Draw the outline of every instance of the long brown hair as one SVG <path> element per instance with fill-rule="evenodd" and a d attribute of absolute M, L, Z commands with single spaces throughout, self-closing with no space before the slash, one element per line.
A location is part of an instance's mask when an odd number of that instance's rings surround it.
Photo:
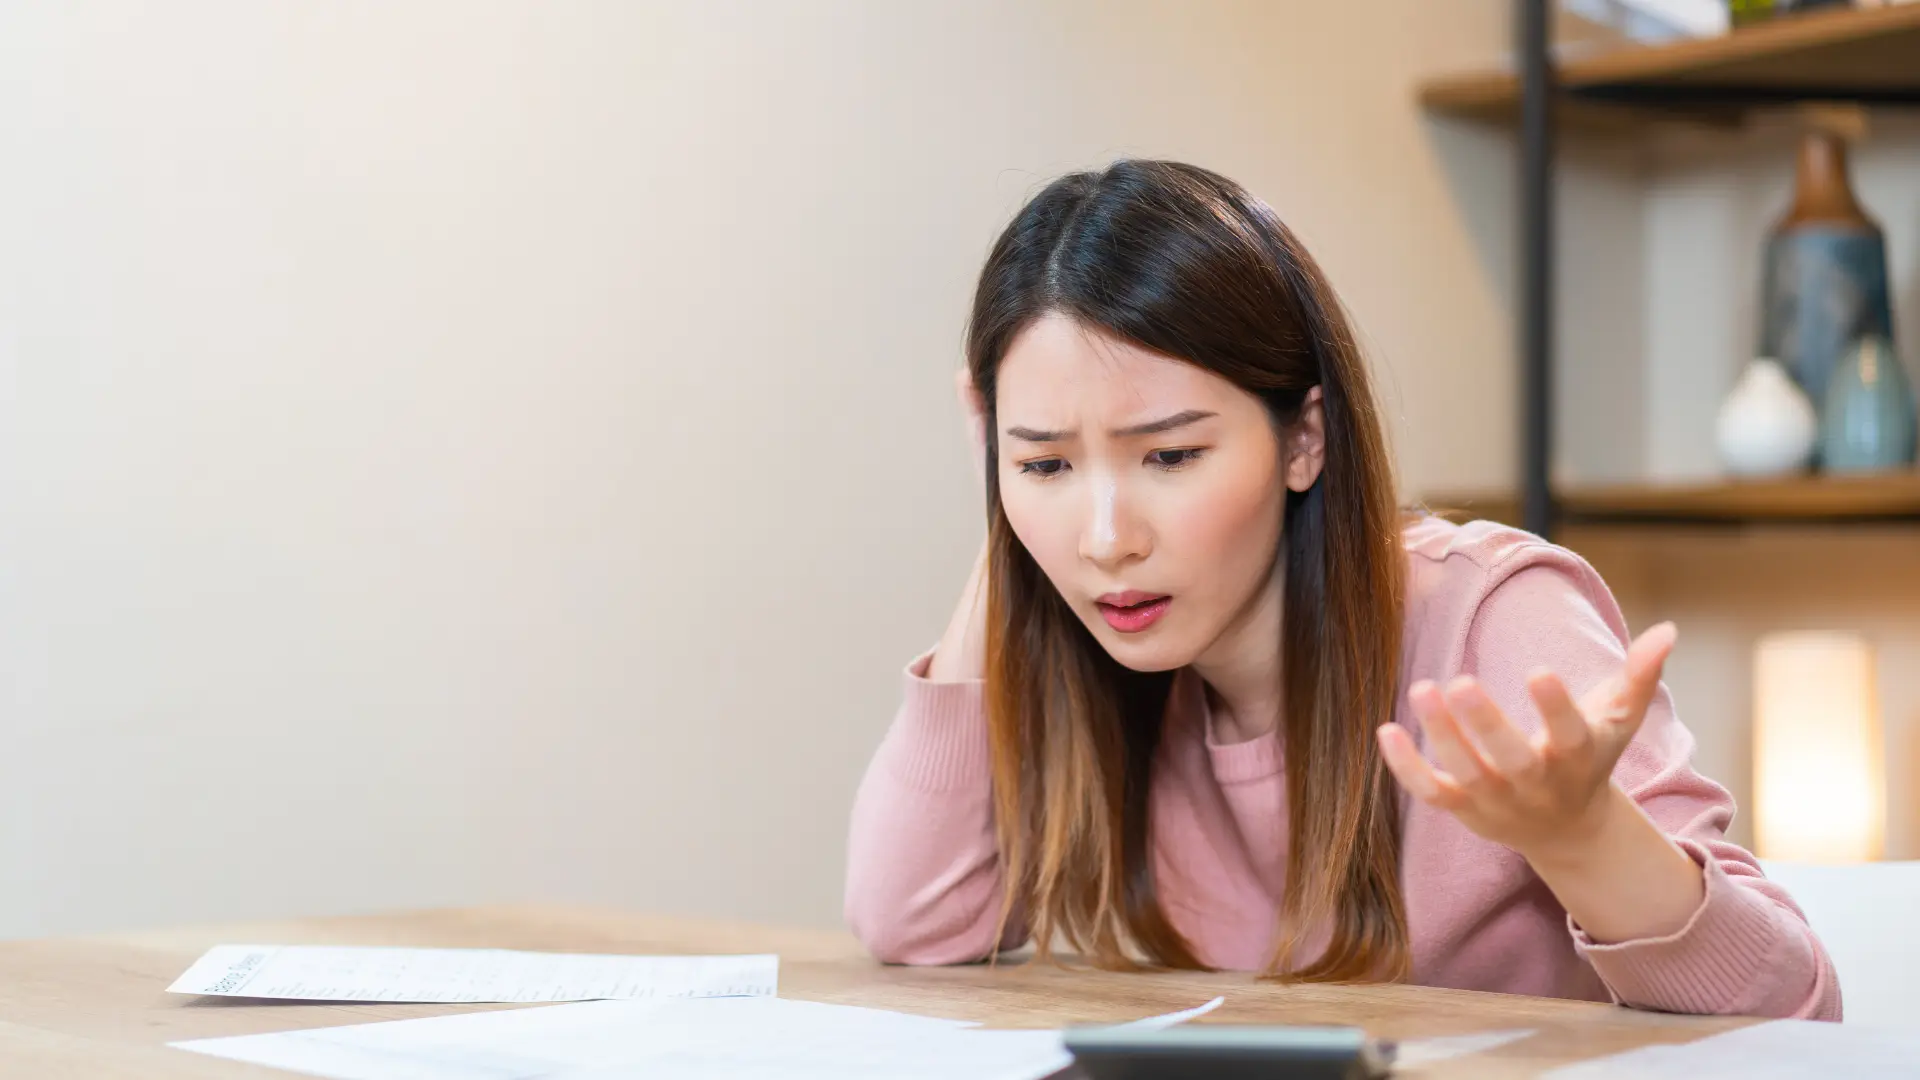
<path fill-rule="evenodd" d="M 1297 421 L 1309 390 L 1323 388 L 1325 464 L 1309 491 L 1287 494 L 1281 542 L 1283 721 L 1290 836 L 1280 942 L 1268 973 L 1300 981 L 1398 980 L 1408 972 L 1408 936 L 1399 879 L 1399 805 L 1373 734 L 1392 714 L 1399 662 L 1405 571 L 1390 464 L 1362 356 L 1333 292 L 1314 263 L 1269 207 L 1226 178 L 1191 165 L 1124 160 L 1099 173 L 1076 173 L 1054 181 L 1024 207 L 998 239 L 981 274 L 968 331 L 968 366 L 994 432 L 996 373 L 1013 336 L 1040 316 L 1055 312 L 1215 373 L 1263 400 L 1281 429 Z M 1100 967 L 1203 966 L 1158 903 L 1149 847 L 1149 780 L 1174 675 L 1130 671 L 1107 654 L 1060 597 L 1009 526 L 999 497 L 995 440 L 986 448 L 989 578 L 986 678 L 996 822 L 1009 911 L 1025 911 L 1043 957 L 1056 939 Z M 1294 962 L 1295 946 L 1318 929 L 1328 932 L 1326 951 L 1309 963 Z"/>

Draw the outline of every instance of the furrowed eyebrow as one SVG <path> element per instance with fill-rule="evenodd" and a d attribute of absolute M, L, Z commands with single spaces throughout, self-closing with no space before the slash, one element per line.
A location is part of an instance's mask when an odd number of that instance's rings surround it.
<path fill-rule="evenodd" d="M 1203 410 L 1191 409 L 1158 420 L 1131 426 L 1110 433 L 1116 437 L 1129 437 L 1162 433 L 1173 430 L 1214 417 L 1215 413 Z"/>
<path fill-rule="evenodd" d="M 1006 434 L 1012 438 L 1027 442 L 1038 443 L 1046 443 L 1062 441 L 1070 437 L 1074 433 L 1066 431 L 1045 430 L 1033 429 L 1020 426 L 1014 426 L 1006 429 Z"/>
<path fill-rule="evenodd" d="M 1160 419 L 1110 431 L 1113 437 L 1122 438 L 1164 433 L 1216 416 L 1213 412 L 1195 409 L 1183 411 Z M 1064 441 L 1076 435 L 1074 431 L 1036 429 L 1019 426 L 1014 426 L 1005 430 L 1008 436 L 1022 441 L 1036 443 L 1048 443 Z"/>

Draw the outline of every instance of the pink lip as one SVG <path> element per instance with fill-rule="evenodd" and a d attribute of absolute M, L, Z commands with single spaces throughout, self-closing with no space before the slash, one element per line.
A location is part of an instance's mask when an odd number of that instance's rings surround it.
<path fill-rule="evenodd" d="M 1107 594 L 1097 598 L 1096 603 L 1106 621 L 1117 631 L 1130 634 L 1144 631 L 1163 617 L 1171 604 L 1171 596 L 1131 591 Z"/>

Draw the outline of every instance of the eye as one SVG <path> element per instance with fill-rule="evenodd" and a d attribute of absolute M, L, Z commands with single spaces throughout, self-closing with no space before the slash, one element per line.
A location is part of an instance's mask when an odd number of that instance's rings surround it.
<path fill-rule="evenodd" d="M 1146 463 L 1162 470 L 1171 471 L 1186 467 L 1199 459 L 1203 451 L 1198 448 L 1182 448 L 1157 450 L 1148 454 Z"/>
<path fill-rule="evenodd" d="M 1062 459 L 1056 457 L 1033 460 L 1020 463 L 1020 471 L 1024 474 L 1028 474 L 1043 478 L 1050 478 L 1058 475 L 1066 470 L 1068 464 Z"/>

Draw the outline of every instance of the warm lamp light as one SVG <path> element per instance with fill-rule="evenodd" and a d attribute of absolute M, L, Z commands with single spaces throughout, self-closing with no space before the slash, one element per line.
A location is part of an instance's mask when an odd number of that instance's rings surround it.
<path fill-rule="evenodd" d="M 1881 857 L 1884 834 L 1884 801 L 1881 735 L 1871 647 L 1860 637 L 1845 633 L 1799 632 L 1770 635 L 1759 640 L 1754 657 L 1756 853 L 1767 859 L 1792 862 L 1837 863 L 1871 861 Z"/>

